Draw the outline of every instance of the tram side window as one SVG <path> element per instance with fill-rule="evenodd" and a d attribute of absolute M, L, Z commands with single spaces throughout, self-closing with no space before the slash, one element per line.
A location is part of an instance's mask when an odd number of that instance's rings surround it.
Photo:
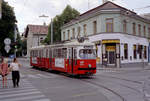
<path fill-rule="evenodd" d="M 32 57 L 32 51 L 30 51 L 30 57 Z"/>
<path fill-rule="evenodd" d="M 62 48 L 62 58 L 67 58 L 67 48 Z"/>
<path fill-rule="evenodd" d="M 49 58 L 52 58 L 52 49 L 50 49 L 49 52 Z"/>
<path fill-rule="evenodd" d="M 56 58 L 57 56 L 57 49 L 53 49 L 53 57 Z"/>
<path fill-rule="evenodd" d="M 35 51 L 34 53 L 35 49 L 33 52 L 33 58 L 34 56 L 34 55 Z"/>
<path fill-rule="evenodd" d="M 61 58 L 62 56 L 62 54 L 61 49 L 58 49 L 58 58 Z"/>
<path fill-rule="evenodd" d="M 36 57 L 38 57 L 38 50 L 36 50 Z"/>

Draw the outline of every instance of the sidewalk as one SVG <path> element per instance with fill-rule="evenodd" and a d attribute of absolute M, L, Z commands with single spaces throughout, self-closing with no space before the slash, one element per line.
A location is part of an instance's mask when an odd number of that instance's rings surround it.
<path fill-rule="evenodd" d="M 144 70 L 150 70 L 150 66 L 148 65 L 147 65 L 143 67 L 138 66 L 134 67 L 136 66 L 132 67 L 131 66 L 129 67 L 122 67 L 118 68 L 116 67 L 110 67 L 102 66 L 104 67 L 97 65 L 97 70 L 101 70 L 112 71 L 137 71 L 141 70 L 139 71 Z"/>

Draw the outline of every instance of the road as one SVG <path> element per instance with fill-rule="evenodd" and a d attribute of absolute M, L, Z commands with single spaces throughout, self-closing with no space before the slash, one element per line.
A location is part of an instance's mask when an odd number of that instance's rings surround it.
<path fill-rule="evenodd" d="M 20 87 L 18 88 L 13 88 L 11 80 L 11 75 L 9 75 L 8 86 L 8 88 L 0 88 L 0 101 L 53 101 L 144 101 L 143 94 L 143 82 L 149 77 L 150 71 L 150 70 L 139 69 L 129 70 L 118 70 L 113 69 L 107 70 L 97 70 L 97 74 L 92 77 L 86 78 L 80 78 L 80 79 L 68 77 L 62 73 L 52 73 L 45 71 L 35 69 L 29 66 L 29 62 L 25 59 L 21 59 L 18 61 L 22 64 L 21 73 L 21 78 Z"/>

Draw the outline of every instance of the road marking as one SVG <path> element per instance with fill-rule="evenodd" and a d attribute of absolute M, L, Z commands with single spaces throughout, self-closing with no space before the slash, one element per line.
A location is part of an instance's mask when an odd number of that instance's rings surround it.
<path fill-rule="evenodd" d="M 73 97 L 80 97 L 85 96 L 94 95 L 98 93 L 96 92 L 92 92 L 90 93 L 84 93 L 73 95 Z"/>
<path fill-rule="evenodd" d="M 53 77 L 41 74 L 37 74 L 38 76 L 46 78 L 51 78 Z"/>
<path fill-rule="evenodd" d="M 23 100 L 27 101 L 31 101 L 35 99 L 43 98 L 44 100 L 45 96 L 43 95 L 38 95 L 34 96 L 29 96 L 21 97 L 17 97 L 8 99 L 4 99 L 1 101 L 19 101 Z"/>
<path fill-rule="evenodd" d="M 35 100 L 40 101 L 50 101 L 50 99 L 49 99 L 37 89 L 28 81 L 24 79 L 21 79 L 20 86 L 21 87 L 13 88 L 0 88 L 0 101 L 23 101 L 21 100 L 28 101 L 37 101 Z M 9 87 L 13 86 L 11 85 L 13 84 L 8 82 L 12 82 L 11 81 L 7 82 L 10 84 Z"/>
<path fill-rule="evenodd" d="M 8 95 L 4 95 L 0 96 L 0 98 L 4 98 L 11 97 L 23 96 L 33 94 L 40 94 L 42 92 L 37 91 L 33 91 L 31 92 L 27 92 L 23 93 L 25 92 L 21 93 Z"/>
<path fill-rule="evenodd" d="M 28 77 L 31 78 L 42 78 L 36 75 L 28 74 Z"/>
<path fill-rule="evenodd" d="M 40 99 L 38 100 L 32 100 L 35 101 L 52 101 L 49 99 Z"/>
<path fill-rule="evenodd" d="M 37 89 L 27 89 L 21 90 L 17 90 L 13 89 L 16 91 L 12 91 L 14 90 L 7 92 L 9 91 L 2 92 L 1 90 L 0 95 L 4 95 L 4 94 L 8 95 L 9 93 L 9 95 L 15 93 L 30 92 L 33 91 L 37 91 Z"/>

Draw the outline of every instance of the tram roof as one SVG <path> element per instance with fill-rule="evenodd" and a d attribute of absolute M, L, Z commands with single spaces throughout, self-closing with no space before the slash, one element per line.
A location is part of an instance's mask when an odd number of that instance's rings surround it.
<path fill-rule="evenodd" d="M 94 45 L 96 44 L 92 43 L 88 40 L 84 40 L 84 42 L 79 42 L 76 40 L 72 40 L 64 43 L 55 44 L 51 45 L 43 45 L 30 48 L 32 49 L 30 50 L 35 49 L 47 48 L 52 47 L 50 48 L 59 47 L 70 47 L 83 46 L 89 46 Z"/>

